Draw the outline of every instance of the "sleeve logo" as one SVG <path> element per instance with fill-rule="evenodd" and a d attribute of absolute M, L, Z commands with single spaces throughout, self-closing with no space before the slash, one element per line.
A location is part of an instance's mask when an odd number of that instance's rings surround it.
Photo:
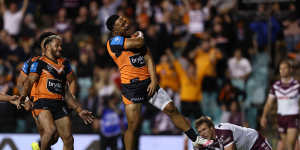
<path fill-rule="evenodd" d="M 123 45 L 124 39 L 124 37 L 118 36 L 117 36 L 112 39 L 110 44 L 113 45 Z"/>

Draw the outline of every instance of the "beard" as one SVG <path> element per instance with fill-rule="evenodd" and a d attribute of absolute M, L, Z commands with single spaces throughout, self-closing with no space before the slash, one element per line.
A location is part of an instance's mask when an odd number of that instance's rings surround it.
<path fill-rule="evenodd" d="M 55 58 L 60 58 L 61 56 L 61 52 L 57 51 L 52 51 L 52 56 Z"/>

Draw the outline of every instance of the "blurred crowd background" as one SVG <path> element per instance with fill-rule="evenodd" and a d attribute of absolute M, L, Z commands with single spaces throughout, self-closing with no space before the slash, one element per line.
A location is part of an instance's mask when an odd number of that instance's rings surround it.
<path fill-rule="evenodd" d="M 124 113 L 124 107 L 120 99 L 120 78 L 118 70 L 106 51 L 106 41 L 111 35 L 105 25 L 106 20 L 112 13 L 128 17 L 132 25 L 130 31 L 142 30 L 145 36 L 145 43 L 150 49 L 157 67 L 160 86 L 166 89 L 178 107 L 188 119 L 193 120 L 203 115 L 211 116 L 215 123 L 228 122 L 260 130 L 259 123 L 259 118 L 271 84 L 278 79 L 278 63 L 281 59 L 288 58 L 293 61 L 295 69 L 295 77 L 298 78 L 297 74 L 300 60 L 300 34 L 299 1 L 285 0 L 263 0 L 257 1 L 247 0 L 106 0 L 1 0 L 0 8 L 2 18 L 0 22 L 0 93 L 17 94 L 16 79 L 25 60 L 33 56 L 40 55 L 41 50 L 37 43 L 40 33 L 50 31 L 60 34 L 63 39 L 63 56 L 71 60 L 73 69 L 77 76 L 77 97 L 83 107 L 93 112 L 98 119 L 93 125 L 85 126 L 76 114 L 73 114 L 73 133 L 99 133 L 103 136 L 108 137 L 121 134 L 126 127 L 126 117 Z M 30 111 L 18 110 L 9 103 L 0 103 L 0 133 L 37 133 Z M 175 127 L 167 116 L 151 106 L 145 105 L 143 109 L 143 122 L 140 128 L 140 134 L 181 134 Z M 270 127 L 264 133 L 276 141 L 277 135 L 275 117 L 270 117 Z M 118 125 L 117 129 L 110 133 L 107 129 L 111 125 Z M 115 117 L 110 117 L 112 111 Z"/>

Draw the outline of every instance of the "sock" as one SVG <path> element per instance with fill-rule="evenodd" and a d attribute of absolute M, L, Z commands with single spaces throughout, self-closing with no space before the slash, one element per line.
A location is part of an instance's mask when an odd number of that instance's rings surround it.
<path fill-rule="evenodd" d="M 190 128 L 190 129 L 184 132 L 189 138 L 190 139 L 194 142 L 196 141 L 197 137 L 197 135 L 193 128 Z"/>

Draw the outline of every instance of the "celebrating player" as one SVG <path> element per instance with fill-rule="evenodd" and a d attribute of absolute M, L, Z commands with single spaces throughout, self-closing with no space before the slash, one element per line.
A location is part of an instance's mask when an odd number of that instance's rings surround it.
<path fill-rule="evenodd" d="M 82 109 L 78 103 L 74 99 L 73 95 L 69 91 L 68 86 L 74 82 L 75 77 L 72 72 L 69 62 L 65 59 L 61 57 L 61 38 L 57 35 L 50 35 L 43 39 L 42 46 L 45 50 L 44 56 L 42 56 L 37 59 L 31 64 L 29 76 L 27 78 L 24 83 L 23 89 L 21 91 L 21 98 L 25 100 L 25 97 L 29 96 L 32 91 L 32 86 L 36 88 L 31 95 L 34 95 L 33 113 L 37 118 L 39 125 L 43 130 L 43 134 L 41 134 L 41 150 L 45 150 L 49 148 L 52 137 L 53 137 L 57 131 L 64 143 L 64 150 L 73 150 L 73 138 L 71 132 L 71 122 L 68 113 L 67 104 L 76 111 L 83 120 L 87 123 L 91 123 L 93 120 L 92 113 Z M 64 96 L 66 96 L 66 101 L 64 101 Z M 34 86 L 32 85 L 37 84 Z"/>
<path fill-rule="evenodd" d="M 204 139 L 197 135 L 196 133 L 189 124 L 179 112 L 168 95 L 158 84 L 155 70 L 155 66 L 149 50 L 145 47 L 143 34 L 140 30 L 130 37 L 129 28 L 130 25 L 128 19 L 122 16 L 113 15 L 108 18 L 106 23 L 107 27 L 112 33 L 113 36 L 107 42 L 107 49 L 110 55 L 119 68 L 121 75 L 121 85 L 122 99 L 125 105 L 125 109 L 128 121 L 128 129 L 126 130 L 124 139 L 126 150 L 133 150 L 134 141 L 134 136 L 141 119 L 141 109 L 142 103 L 149 103 L 166 113 L 177 127 L 183 131 L 193 142 L 194 146 L 204 145 L 205 146 L 210 144 L 214 141 Z"/>

